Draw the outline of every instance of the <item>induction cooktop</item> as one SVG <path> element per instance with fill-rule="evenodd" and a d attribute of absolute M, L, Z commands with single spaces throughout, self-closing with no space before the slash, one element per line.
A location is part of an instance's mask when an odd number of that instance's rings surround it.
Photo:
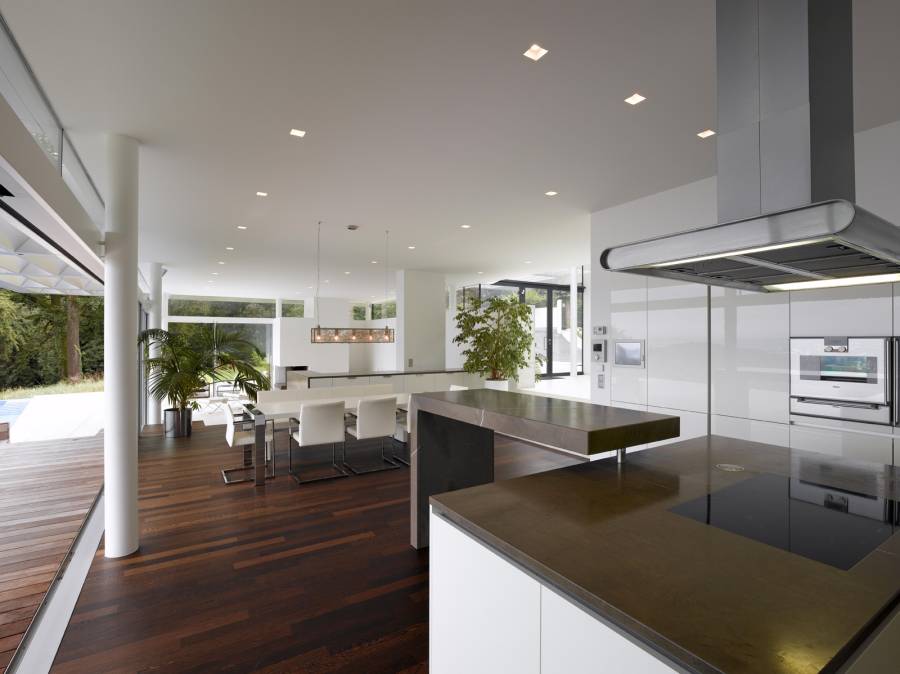
<path fill-rule="evenodd" d="M 793 478 L 770 474 L 760 474 L 696 499 L 674 506 L 670 512 L 845 570 L 849 569 L 891 536 L 899 524 L 897 501 L 846 491 Z"/>

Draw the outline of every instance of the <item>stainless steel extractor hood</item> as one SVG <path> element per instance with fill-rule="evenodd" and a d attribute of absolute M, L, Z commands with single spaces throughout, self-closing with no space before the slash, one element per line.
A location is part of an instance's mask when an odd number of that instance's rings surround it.
<path fill-rule="evenodd" d="M 814 287 L 900 281 L 900 228 L 855 205 L 852 80 L 851 0 L 718 0 L 716 7 L 718 111 L 717 156 L 718 224 L 610 248 L 602 253 L 600 263 L 606 269 L 764 292 Z"/>

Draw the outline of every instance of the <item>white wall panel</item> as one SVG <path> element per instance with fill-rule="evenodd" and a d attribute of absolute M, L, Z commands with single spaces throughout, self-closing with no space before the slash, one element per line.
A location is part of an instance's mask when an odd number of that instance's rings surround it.
<path fill-rule="evenodd" d="M 614 361 L 614 342 L 621 339 L 644 340 L 646 349 L 647 331 L 647 280 L 643 277 L 617 273 L 607 275 L 612 285 L 611 296 L 611 314 L 608 345 L 610 351 L 609 364 L 611 375 L 611 397 L 612 401 L 640 404 L 647 404 L 647 367 L 615 366 Z"/>
<path fill-rule="evenodd" d="M 707 286 L 694 283 L 680 283 L 649 278 L 647 292 L 647 405 L 699 412 L 707 411 Z"/>
<path fill-rule="evenodd" d="M 788 293 L 756 293 L 715 287 L 712 292 L 712 334 L 713 410 L 714 414 L 787 424 L 789 415 L 789 341 L 790 309 Z"/>
<path fill-rule="evenodd" d="M 864 286 L 797 291 L 791 291 L 791 337 L 838 336 L 889 336 L 893 331 L 892 283 Z"/>
<path fill-rule="evenodd" d="M 707 433 L 707 416 L 705 413 L 685 411 L 676 409 L 648 406 L 647 411 L 652 413 L 672 415 L 680 417 L 680 435 L 676 438 L 661 441 L 647 444 L 647 448 L 655 447 L 680 441 L 698 437 L 704 437 Z"/>
<path fill-rule="evenodd" d="M 790 426 L 786 423 L 777 423 L 718 415 L 714 415 L 712 421 L 712 434 L 728 437 L 786 447 L 790 447 Z"/>

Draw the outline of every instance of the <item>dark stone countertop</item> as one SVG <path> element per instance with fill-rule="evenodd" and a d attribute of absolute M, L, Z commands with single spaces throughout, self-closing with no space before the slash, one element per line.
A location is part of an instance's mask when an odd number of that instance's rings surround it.
<path fill-rule="evenodd" d="M 900 599 L 900 539 L 896 498 L 900 498 L 900 469 L 712 435 L 630 454 L 622 466 L 609 459 L 433 496 L 434 510 L 586 609 L 616 625 L 652 649 L 691 671 L 791 673 L 831 671 L 843 663 Z M 813 558 L 824 550 L 842 556 L 841 532 L 860 524 L 881 529 L 880 540 L 868 542 L 844 568 Z M 760 529 L 767 536 L 780 530 L 784 540 L 760 541 L 739 528 L 758 526 L 757 509 L 776 525 Z M 869 510 L 869 517 L 839 511 L 844 499 Z M 676 513 L 700 507 L 711 522 Z M 755 493 L 756 485 L 774 482 L 783 491 Z M 729 520 L 740 523 L 737 529 L 722 528 Z M 731 463 L 744 470 L 729 472 Z M 744 501 L 731 498 L 744 491 Z"/>
<path fill-rule="evenodd" d="M 412 394 L 410 408 L 436 414 L 513 436 L 587 455 L 678 437 L 680 430 L 680 417 L 645 412 L 556 398 L 485 389 L 471 389 L 458 391 Z"/>

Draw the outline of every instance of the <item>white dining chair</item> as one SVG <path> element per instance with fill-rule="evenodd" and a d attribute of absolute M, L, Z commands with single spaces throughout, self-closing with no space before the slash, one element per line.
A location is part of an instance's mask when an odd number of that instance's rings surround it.
<path fill-rule="evenodd" d="M 302 403 L 299 418 L 294 417 L 290 419 L 289 436 L 289 472 L 296 481 L 301 484 L 350 476 L 337 462 L 335 451 L 336 444 L 340 443 L 342 447 L 342 464 L 345 457 L 345 408 L 343 400 L 334 402 L 318 402 Z M 304 479 L 294 470 L 292 460 L 294 443 L 299 447 L 305 447 L 331 444 L 332 454 L 332 466 L 334 474 Z"/>
<path fill-rule="evenodd" d="M 396 431 L 397 419 L 396 415 L 397 407 L 397 399 L 395 395 L 360 399 L 356 414 L 356 423 L 346 428 L 347 433 L 358 440 L 375 439 L 381 439 L 381 464 L 376 467 L 361 467 L 352 465 L 344 458 L 344 465 L 355 474 L 371 473 L 400 468 L 400 465 L 385 455 L 385 440 L 389 439 L 393 443 L 393 436 Z"/>
<path fill-rule="evenodd" d="M 255 432 L 249 419 L 243 415 L 236 416 L 231 406 L 227 403 L 224 407 L 226 422 L 226 429 L 225 440 L 231 448 L 240 447 L 244 449 L 244 466 L 248 468 L 252 465 L 247 456 L 255 442 Z M 267 425 L 265 436 L 265 452 L 266 462 L 270 469 L 267 476 L 271 477 L 275 475 L 274 434 Z"/>

